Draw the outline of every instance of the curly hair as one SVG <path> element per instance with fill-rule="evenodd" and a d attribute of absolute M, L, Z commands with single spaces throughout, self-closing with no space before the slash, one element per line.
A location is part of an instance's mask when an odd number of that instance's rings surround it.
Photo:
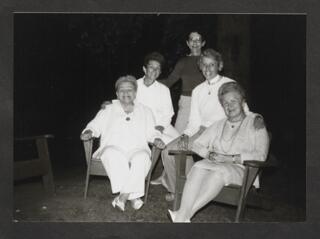
<path fill-rule="evenodd" d="M 204 57 L 207 57 L 212 59 L 216 61 L 220 67 L 221 69 L 218 70 L 221 70 L 223 65 L 223 61 L 222 56 L 219 52 L 213 49 L 209 48 L 207 49 L 205 49 L 202 53 L 199 59 L 198 64 L 201 70 L 202 66 L 202 62 Z"/>
<path fill-rule="evenodd" d="M 161 69 L 162 68 L 165 62 L 165 59 L 163 55 L 158 52 L 152 52 L 148 54 L 147 54 L 144 59 L 144 66 L 147 67 L 147 65 L 148 65 L 150 61 L 157 61 L 160 65 Z"/>
<path fill-rule="evenodd" d="M 230 92 L 237 92 L 241 96 L 243 100 L 246 100 L 246 96 L 245 91 L 241 85 L 236 82 L 228 82 L 221 85 L 218 91 L 218 98 L 220 103 L 222 104 L 222 99 L 223 95 L 224 95 Z"/>
<path fill-rule="evenodd" d="M 137 91 L 138 86 L 137 85 L 137 81 L 135 77 L 131 75 L 125 75 L 127 76 L 122 76 L 118 78 L 118 79 L 115 83 L 115 90 L 118 91 L 119 87 L 122 83 L 127 82 L 131 83 L 133 86 L 135 91 Z"/>

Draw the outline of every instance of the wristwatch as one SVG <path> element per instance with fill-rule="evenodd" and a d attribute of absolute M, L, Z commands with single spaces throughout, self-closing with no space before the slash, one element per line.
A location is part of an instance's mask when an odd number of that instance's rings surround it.
<path fill-rule="evenodd" d="M 232 163 L 235 163 L 235 155 L 232 155 Z"/>

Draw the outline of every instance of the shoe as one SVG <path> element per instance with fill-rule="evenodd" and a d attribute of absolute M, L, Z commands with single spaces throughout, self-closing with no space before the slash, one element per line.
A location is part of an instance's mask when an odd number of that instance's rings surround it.
<path fill-rule="evenodd" d="M 124 210 L 125 212 L 125 203 L 120 201 L 119 198 L 119 196 L 117 196 L 117 198 L 116 196 L 112 202 L 112 205 L 113 207 L 118 209 L 123 212 Z"/>
<path fill-rule="evenodd" d="M 171 222 L 175 223 L 175 216 L 174 212 L 169 209 L 168 208 L 168 212 L 167 215 Z"/>
<path fill-rule="evenodd" d="M 173 201 L 175 198 L 175 197 L 174 193 L 170 193 L 170 192 L 165 195 L 165 200 L 169 202 Z"/>
<path fill-rule="evenodd" d="M 131 200 L 131 205 L 133 209 L 138 210 L 142 207 L 144 203 L 141 199 L 142 198 L 139 198 Z"/>
<path fill-rule="evenodd" d="M 153 185 L 161 185 L 162 183 L 162 176 L 158 177 L 157 179 L 150 181 L 150 184 Z"/>
<path fill-rule="evenodd" d="M 175 218 L 176 220 L 176 216 L 175 213 L 177 212 L 173 211 L 172 211 L 169 209 L 167 214 L 168 218 L 172 221 L 170 222 L 176 223 Z M 181 223 L 191 223 L 191 221 L 190 220 L 186 220 Z"/>

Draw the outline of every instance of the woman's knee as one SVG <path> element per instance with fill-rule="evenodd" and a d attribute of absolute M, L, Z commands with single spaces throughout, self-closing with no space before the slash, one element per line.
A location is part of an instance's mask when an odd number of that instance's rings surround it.
<path fill-rule="evenodd" d="M 150 156 L 147 152 L 140 151 L 142 152 L 135 153 L 132 157 L 130 161 L 131 167 L 132 168 L 138 169 L 142 169 L 147 173 L 149 170 L 151 165 L 151 161 Z"/>
<path fill-rule="evenodd" d="M 111 163 L 114 164 L 122 164 L 128 161 L 126 155 L 120 150 L 116 147 L 110 146 L 111 147 L 106 147 L 103 151 L 101 155 L 101 161 L 102 161 L 109 164 Z"/>
<path fill-rule="evenodd" d="M 214 184 L 219 185 L 225 185 L 227 183 L 225 179 L 226 177 L 226 176 L 223 172 L 213 171 L 212 173 L 211 171 L 210 178 L 210 182 L 211 180 Z"/>
<path fill-rule="evenodd" d="M 124 155 L 120 148 L 119 148 L 115 146 L 108 146 L 104 148 L 103 148 L 101 152 L 102 154 L 102 156 L 108 156 L 119 155 L 124 156 Z"/>
<path fill-rule="evenodd" d="M 194 165 L 190 170 L 188 174 L 187 175 L 187 179 L 193 180 L 192 179 L 201 177 L 201 178 L 205 177 L 208 173 L 208 170 L 198 167 L 194 167 Z"/>
<path fill-rule="evenodd" d="M 130 160 L 131 164 L 135 163 L 136 164 L 144 164 L 148 163 L 147 164 L 151 163 L 151 158 L 149 152 L 145 151 L 141 151 L 137 152 L 132 155 Z"/>

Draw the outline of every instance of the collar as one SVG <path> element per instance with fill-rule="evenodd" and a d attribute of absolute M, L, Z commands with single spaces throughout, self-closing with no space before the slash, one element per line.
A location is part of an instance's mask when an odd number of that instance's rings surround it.
<path fill-rule="evenodd" d="M 127 115 L 127 113 L 125 113 L 124 109 L 123 109 L 121 104 L 119 100 L 117 99 L 113 100 L 112 99 L 112 104 L 115 108 L 116 112 L 118 112 L 118 113 Z M 136 106 L 137 108 L 136 100 L 134 100 L 134 109 L 132 113 L 135 112 Z"/>
<path fill-rule="evenodd" d="M 213 85 L 220 81 L 222 78 L 222 76 L 218 74 L 214 77 L 214 78 L 209 80 L 209 81 L 210 82 L 206 81 L 208 84 L 209 85 Z"/>
<path fill-rule="evenodd" d="M 145 75 L 142 79 L 142 82 L 143 86 L 148 88 L 149 87 L 150 87 L 154 86 L 158 83 L 156 79 L 151 85 L 148 85 L 150 86 L 145 85 L 144 81 L 145 77 Z"/>

